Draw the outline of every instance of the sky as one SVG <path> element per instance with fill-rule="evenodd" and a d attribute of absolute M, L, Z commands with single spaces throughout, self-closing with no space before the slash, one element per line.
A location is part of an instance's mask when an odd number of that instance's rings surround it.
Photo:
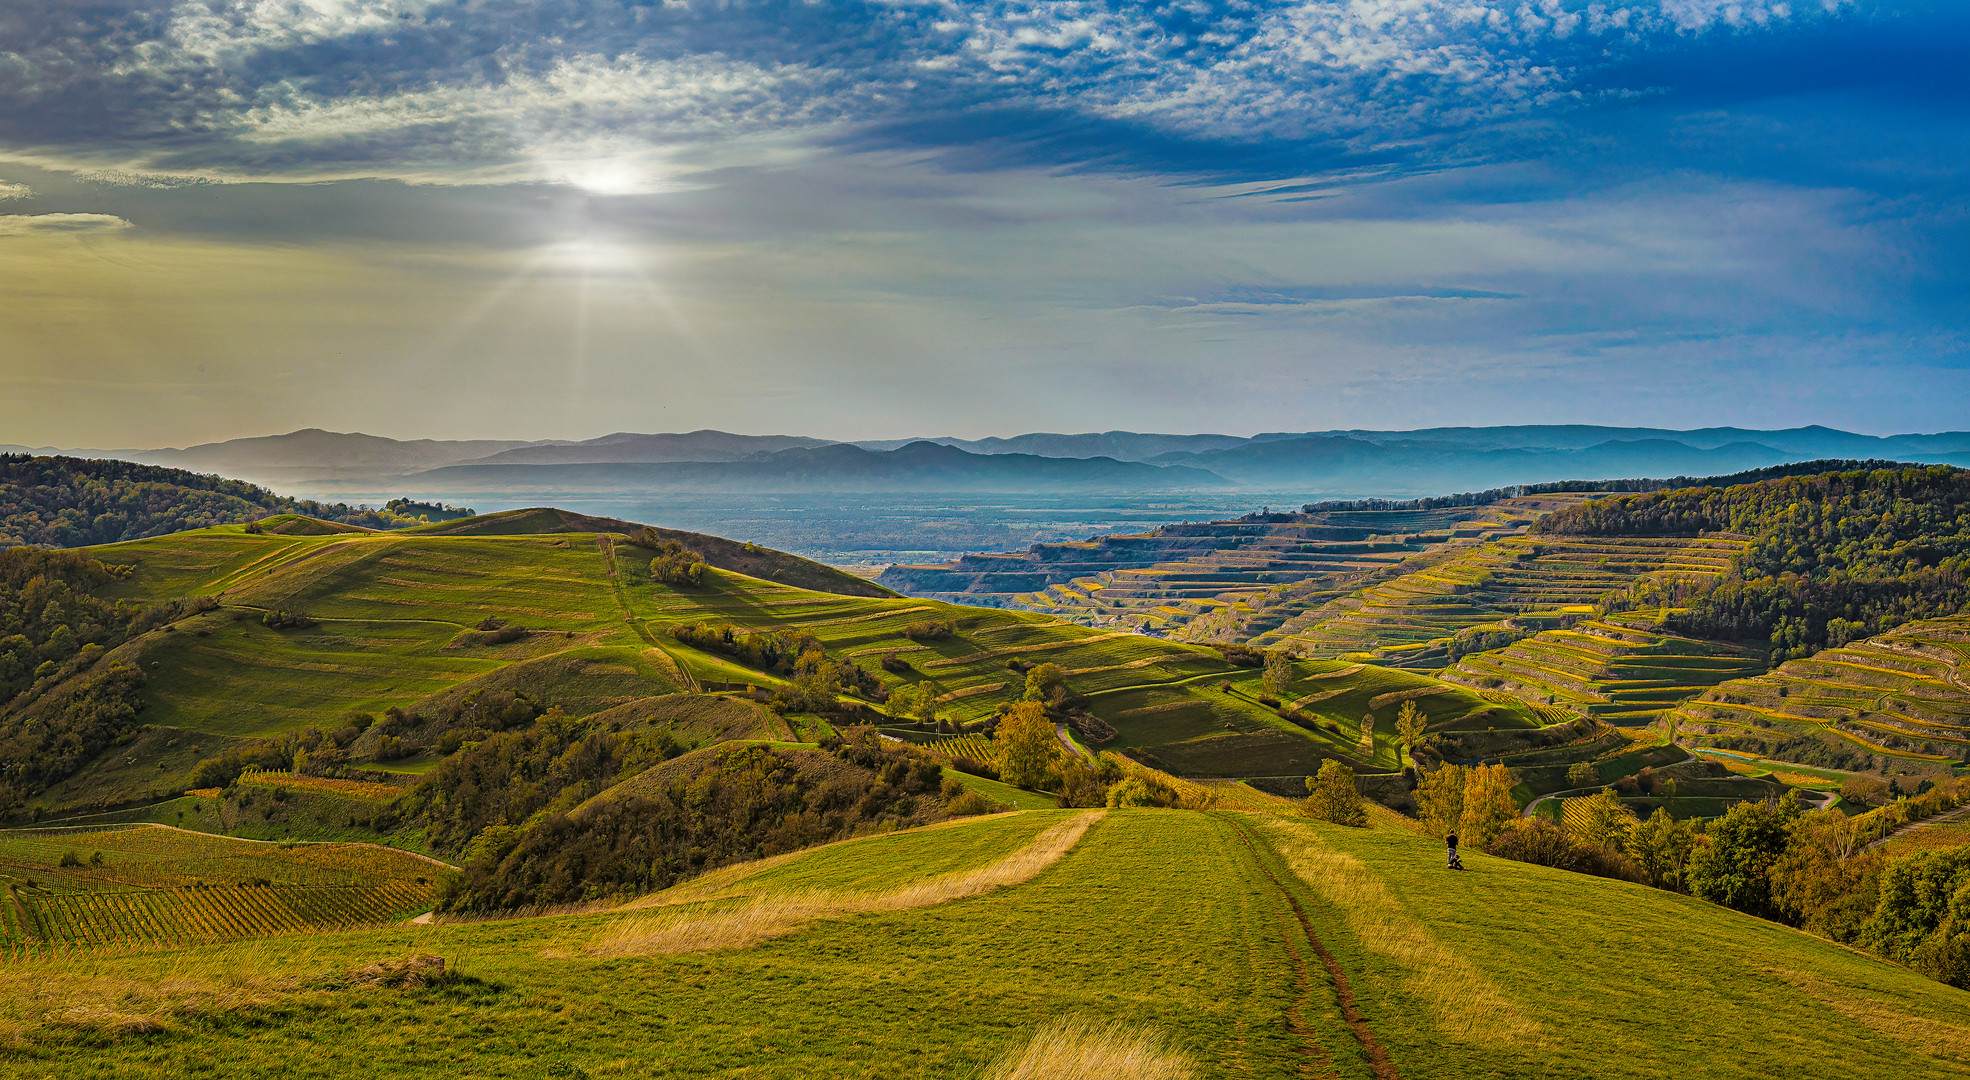
<path fill-rule="evenodd" d="M 1970 428 L 1970 77 L 1970 5 L 1859 0 L 984 0 L 0 0 L 0 442 L 89 448 L 181 445 L 313 426 L 409 438 L 561 438 L 701 428 L 855 438 L 1105 430 L 1251 432 L 1536 422 L 1772 427 L 1817 423 L 1876 434 Z"/>

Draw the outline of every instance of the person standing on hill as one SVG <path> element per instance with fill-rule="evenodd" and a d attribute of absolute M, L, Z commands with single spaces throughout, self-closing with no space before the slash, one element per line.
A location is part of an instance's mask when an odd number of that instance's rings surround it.
<path fill-rule="evenodd" d="M 1454 870 L 1465 870 L 1458 853 L 1458 836 L 1454 833 L 1450 833 L 1445 837 L 1447 848 L 1447 868 Z"/>

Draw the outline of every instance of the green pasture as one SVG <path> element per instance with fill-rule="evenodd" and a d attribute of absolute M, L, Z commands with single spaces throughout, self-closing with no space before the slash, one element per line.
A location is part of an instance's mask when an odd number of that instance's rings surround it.
<path fill-rule="evenodd" d="M 1065 857 L 1030 881 L 939 906 L 821 920 L 751 947 L 708 953 L 599 959 L 588 946 L 640 911 L 292 936 L 161 952 L 78 954 L 14 964 L 0 1019 L 20 1032 L 0 1075 L 99 1077 L 327 1077 L 381 1073 L 411 1077 L 966 1077 L 1049 1019 L 1079 1014 L 1156 1032 L 1195 1061 L 1199 1077 L 1371 1074 L 1294 906 L 1346 977 L 1365 1030 L 1402 1077 L 1688 1078 L 1744 1080 L 1796 1073 L 1800 1062 L 1851 1062 L 1879 1080 L 1970 1075 L 1959 1050 L 1970 1040 L 1970 995 L 1806 935 L 1675 894 L 1467 853 L 1464 875 L 1443 871 L 1439 842 L 1392 827 L 1357 830 L 1243 814 L 1143 810 L 1109 812 Z M 710 910 L 744 896 L 882 890 L 992 862 L 1065 814 L 1045 812 L 994 817 L 818 848 L 756 874 L 740 868 L 682 888 L 683 898 Z M 339 987 L 332 974 L 419 953 L 444 957 L 465 980 L 427 989 Z M 119 1034 L 85 1018 L 90 995 L 113 995 L 124 1012 L 147 1010 L 167 973 L 183 1003 L 156 1033 Z M 201 980 L 234 988 L 227 997 L 198 995 Z M 62 981 L 59 1002 L 32 987 Z"/>

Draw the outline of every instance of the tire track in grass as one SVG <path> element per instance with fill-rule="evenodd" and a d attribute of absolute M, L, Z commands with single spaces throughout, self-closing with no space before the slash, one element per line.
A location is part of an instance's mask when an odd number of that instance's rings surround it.
<path fill-rule="evenodd" d="M 1255 864 L 1289 905 L 1309 945 L 1324 965 L 1334 988 L 1336 1002 L 1344 1021 L 1358 1043 L 1376 1080 L 1401 1080 L 1399 1071 L 1360 1013 L 1349 981 L 1344 971 L 1316 933 L 1300 902 L 1261 859 L 1249 831 L 1243 824 L 1233 823 Z M 1325 1052 L 1304 1022 L 1303 1008 L 1311 999 L 1311 982 L 1304 962 L 1289 932 L 1283 938 L 1296 970 L 1296 980 L 1302 993 L 1288 1013 L 1289 1025 L 1311 1051 L 1324 1058 Z"/>

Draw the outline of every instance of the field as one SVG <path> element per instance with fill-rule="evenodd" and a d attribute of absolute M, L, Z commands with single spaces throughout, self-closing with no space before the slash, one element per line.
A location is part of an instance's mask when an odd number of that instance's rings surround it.
<path fill-rule="evenodd" d="M 811 634 L 833 656 L 855 661 L 888 686 L 934 682 L 944 716 L 963 724 L 985 718 L 1024 689 L 1016 662 L 1061 664 L 1072 691 L 1121 734 L 1108 746 L 1180 776 L 1304 776 L 1330 755 L 1379 772 L 1400 768 L 1388 694 L 1416 693 L 1437 728 L 1525 732 L 1550 721 L 1515 699 L 1495 700 L 1415 674 L 1321 662 L 1301 663 L 1291 697 L 1303 700 L 1298 721 L 1258 702 L 1258 672 L 1232 666 L 1213 650 L 1133 634 L 1097 630 L 1034 612 L 961 607 L 920 599 L 828 593 L 715 569 L 695 588 L 658 584 L 648 574 L 651 552 L 609 532 L 503 533 L 531 526 L 526 515 L 503 515 L 488 526 L 464 522 L 393 534 L 250 535 L 228 526 L 92 549 L 90 555 L 134 568 L 113 594 L 133 600 L 210 595 L 220 607 L 144 635 L 109 655 L 145 671 L 143 730 L 137 742 L 106 755 L 35 800 L 44 817 L 68 817 L 108 806 L 163 803 L 185 791 L 192 766 L 231 746 L 312 727 L 333 730 L 350 711 L 377 715 L 394 706 L 418 714 L 453 707 L 472 691 L 514 691 L 581 717 L 684 690 L 773 689 L 782 678 L 678 641 L 672 628 L 699 623 Z M 824 737 L 831 729 L 813 718 L 768 719 L 767 735 L 798 740 Z M 426 769 L 437 760 L 426 753 L 397 764 L 372 759 L 374 740 L 360 740 L 349 752 L 365 768 Z M 911 640 L 905 627 L 929 619 L 948 621 L 956 632 L 941 639 Z M 276 629 L 262 622 L 270 610 L 304 613 L 314 624 Z M 1359 747 L 1361 717 L 1380 715 L 1371 748 Z M 898 674 L 879 668 L 889 653 L 909 666 Z"/>
<path fill-rule="evenodd" d="M 1203 1077 L 1312 1075 L 1369 1078 L 1371 1057 L 1402 1077 L 1762 1078 L 1792 1073 L 1799 1062 L 1852 1062 L 1878 1080 L 1970 1075 L 1970 995 L 1796 932 L 1680 896 L 1469 854 L 1467 875 L 1443 872 L 1439 843 L 1400 829 L 1347 830 L 1265 815 L 1111 810 L 1063 852 L 980 892 L 957 887 L 1015 861 L 1072 816 L 1063 812 L 1000 816 L 834 846 L 685 884 L 627 911 L 299 936 L 170 952 L 19 961 L 0 973 L 0 1020 L 20 1035 L 0 1074 L 74 1076 L 489 1076 L 966 1077 L 1060 1017 L 1087 1016 L 1158 1034 Z M 348 974 L 419 954 L 443 957 L 458 975 L 397 990 Z M 691 942 L 665 930 L 680 927 L 719 931 Z"/>
<path fill-rule="evenodd" d="M 1970 758 L 1970 617 L 1958 616 L 1909 624 L 1874 638 L 1787 662 L 1769 674 L 1725 682 L 1671 713 L 1685 739 L 1740 749 L 1798 735 L 1812 735 L 1865 756 L 1936 771 Z"/>
<path fill-rule="evenodd" d="M 402 918 L 430 904 L 441 867 L 417 856 L 368 844 L 280 845 L 219 837 L 150 824 L 95 829 L 49 829 L 0 833 L 0 876 L 9 898 L 0 908 L 0 946 L 13 956 L 50 948 L 156 946 L 368 925 Z"/>

